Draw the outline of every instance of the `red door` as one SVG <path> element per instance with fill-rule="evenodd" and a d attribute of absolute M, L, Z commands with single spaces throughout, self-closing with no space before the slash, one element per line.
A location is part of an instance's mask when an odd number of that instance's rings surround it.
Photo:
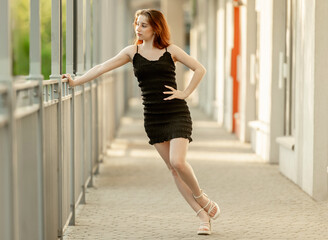
<path fill-rule="evenodd" d="M 240 35 L 239 14 L 239 7 L 235 5 L 234 10 L 234 46 L 232 50 L 231 57 L 231 76 L 233 80 L 233 107 L 232 116 L 233 122 L 232 131 L 238 134 L 239 136 L 239 113 L 238 115 L 239 109 L 239 82 L 237 79 L 237 58 L 240 52 Z"/>

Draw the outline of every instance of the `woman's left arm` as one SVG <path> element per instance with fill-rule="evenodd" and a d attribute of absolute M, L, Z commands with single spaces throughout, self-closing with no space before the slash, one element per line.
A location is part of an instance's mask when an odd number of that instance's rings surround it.
<path fill-rule="evenodd" d="M 165 86 L 168 88 L 172 90 L 172 92 L 163 92 L 167 94 L 173 94 L 169 97 L 164 99 L 166 100 L 170 100 L 176 98 L 182 98 L 184 99 L 188 97 L 195 89 L 198 85 L 205 74 L 206 70 L 202 64 L 197 61 L 197 60 L 190 56 L 183 50 L 177 46 L 173 44 L 169 46 L 169 50 L 174 60 L 180 62 L 189 68 L 194 71 L 193 75 L 189 84 L 185 90 L 183 91 L 175 90 L 171 87 L 169 86 Z"/>

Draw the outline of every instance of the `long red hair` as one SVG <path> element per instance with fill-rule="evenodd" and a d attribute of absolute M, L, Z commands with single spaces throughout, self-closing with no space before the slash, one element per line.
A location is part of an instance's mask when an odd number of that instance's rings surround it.
<path fill-rule="evenodd" d="M 154 31 L 155 33 L 154 41 L 153 42 L 153 46 L 162 49 L 169 46 L 170 44 L 170 33 L 168 25 L 166 20 L 164 16 L 160 11 L 152 9 L 142 9 L 136 11 L 135 16 L 134 22 L 133 24 L 135 30 L 137 23 L 137 18 L 141 15 L 145 16 L 147 18 L 150 25 Z M 135 45 L 141 44 L 143 42 L 142 40 L 138 40 L 137 35 L 134 42 Z"/>

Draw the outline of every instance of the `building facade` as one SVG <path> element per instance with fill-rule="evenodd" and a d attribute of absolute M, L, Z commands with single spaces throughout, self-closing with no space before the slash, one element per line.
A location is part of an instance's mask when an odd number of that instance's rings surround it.
<path fill-rule="evenodd" d="M 222 0 L 196 0 L 197 8 L 192 29 L 193 39 L 191 52 L 197 52 L 197 56 L 207 69 L 207 73 L 199 88 L 199 103 L 206 113 L 210 115 L 229 131 L 235 133 L 241 141 L 251 142 L 253 150 L 267 163 L 279 164 L 281 173 L 298 185 L 307 193 L 316 200 L 328 200 L 328 194 L 328 110 L 328 83 L 326 79 L 328 72 L 326 64 L 328 34 L 324 29 L 328 27 L 325 14 L 328 10 L 328 2 L 323 0 L 308 1 L 304 0 L 250 0 L 244 1 Z"/>

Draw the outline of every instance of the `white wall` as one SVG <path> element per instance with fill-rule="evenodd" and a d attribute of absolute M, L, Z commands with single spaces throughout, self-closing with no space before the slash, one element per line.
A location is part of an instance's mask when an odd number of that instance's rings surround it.
<path fill-rule="evenodd" d="M 300 79 L 302 86 L 301 90 L 302 92 L 302 100 L 295 104 L 302 104 L 302 109 L 300 109 L 303 125 L 296 128 L 302 132 L 302 141 L 300 145 L 296 145 L 296 148 L 300 150 L 299 155 L 302 155 L 302 178 L 301 180 L 303 189 L 307 192 L 311 194 L 313 182 L 312 183 L 313 175 L 313 127 L 314 121 L 313 117 L 314 95 L 314 18 L 315 2 L 309 2 L 305 0 L 301 0 L 299 3 L 299 11 L 298 15 L 299 19 L 298 23 L 302 25 L 299 39 L 300 43 L 299 48 L 294 50 L 299 53 L 303 68 L 298 68 L 299 76 L 296 80 Z"/>
<path fill-rule="evenodd" d="M 285 30 L 285 0 L 263 0 L 257 2 L 259 13 L 259 29 L 257 30 L 259 33 L 259 62 L 258 101 L 258 120 L 252 123 L 252 135 L 251 139 L 253 148 L 257 154 L 261 156 L 263 160 L 272 163 L 277 163 L 279 158 L 279 150 L 275 140 L 279 136 L 283 135 L 284 123 L 284 94 L 283 90 L 278 88 L 279 56 L 279 52 L 284 52 Z"/>
<path fill-rule="evenodd" d="M 207 38 L 207 51 L 206 55 L 208 60 L 207 63 L 207 71 L 206 76 L 207 74 L 206 101 L 206 107 L 205 105 L 206 112 L 209 116 L 213 116 L 214 110 L 215 97 L 216 81 L 216 44 L 216 32 L 215 34 L 216 26 L 216 0 L 207 0 L 207 15 L 206 19 L 207 33 L 208 37 Z"/>
<path fill-rule="evenodd" d="M 256 40 L 257 35 L 256 31 L 257 17 L 255 9 L 255 0 L 248 0 L 247 5 L 240 7 L 240 21 L 241 35 L 240 42 L 241 44 L 240 49 L 241 65 L 238 69 L 240 78 L 239 106 L 240 126 L 240 133 L 239 137 L 241 141 L 246 142 L 250 142 L 250 129 L 248 126 L 249 121 L 255 120 L 255 105 L 256 101 L 255 96 L 255 84 L 251 84 L 254 79 L 251 79 L 251 69 L 255 70 L 255 66 L 251 64 L 251 54 L 255 57 L 256 51 Z"/>
<path fill-rule="evenodd" d="M 233 89 L 233 80 L 231 76 L 231 51 L 233 47 L 234 43 L 234 20 L 232 0 L 226 0 L 225 9 L 226 12 L 225 25 L 226 32 L 225 37 L 225 73 L 224 92 L 225 90 L 224 99 L 224 126 L 227 131 L 232 132 L 232 111 Z"/>
<path fill-rule="evenodd" d="M 314 161 L 313 198 L 320 200 L 328 200 L 328 131 L 328 93 L 328 83 L 327 79 L 328 73 L 327 63 L 328 49 L 327 45 L 328 41 L 327 21 L 328 5 L 328 1 L 324 0 L 316 0 L 315 13 L 315 70 L 314 75 L 315 81 L 314 92 L 315 90 L 314 105 L 314 114 L 316 117 L 314 123 L 314 145 L 315 151 L 313 157 Z"/>
<path fill-rule="evenodd" d="M 293 99 L 295 106 L 295 136 L 291 137 L 295 140 L 295 150 L 291 151 L 281 148 L 280 157 L 280 161 L 284 165 L 280 168 L 282 173 L 295 182 L 306 192 L 316 200 L 328 200 L 328 177 L 327 173 L 328 157 L 328 113 L 327 109 L 328 97 L 328 83 L 326 80 L 328 74 L 327 61 L 328 48 L 327 47 L 328 37 L 326 20 L 328 9 L 328 1 L 324 0 L 309 1 L 305 0 L 300 0 L 295 2 L 294 15 L 295 13 L 294 41 L 293 52 L 294 50 L 293 76 L 295 84 L 295 99 Z M 293 160 L 294 164 L 290 164 Z"/>
<path fill-rule="evenodd" d="M 215 94 L 214 111 L 213 116 L 218 122 L 222 127 L 224 120 L 224 97 L 225 91 L 224 93 L 225 83 L 224 84 L 225 76 L 225 20 L 225 8 L 226 0 L 218 0 L 216 11 L 216 79 Z"/>
<path fill-rule="evenodd" d="M 197 3 L 197 13 L 196 26 L 197 32 L 197 60 L 201 62 L 208 71 L 208 62 L 211 60 L 207 57 L 208 49 L 208 45 L 207 47 L 208 39 L 208 34 L 211 29 L 208 28 L 207 23 L 208 17 L 207 19 L 208 10 L 207 6 L 208 2 L 207 0 L 198 0 Z M 209 75 L 206 73 L 203 79 L 200 83 L 198 87 L 199 99 L 199 106 L 208 114 L 210 114 L 208 107 L 207 91 Z"/>
<path fill-rule="evenodd" d="M 183 49 L 185 45 L 185 31 L 184 20 L 183 5 L 183 1 L 161 0 L 161 10 L 165 16 L 167 21 L 170 28 L 171 37 L 171 41 L 178 46 Z M 186 70 L 184 65 L 180 63 L 176 63 L 176 76 L 177 88 L 182 91 L 188 86 L 189 82 L 185 82 L 184 74 Z"/>
<path fill-rule="evenodd" d="M 270 125 L 270 119 L 271 105 L 270 107 L 271 99 L 271 95 L 272 71 L 272 27 L 273 23 L 272 14 L 272 9 L 273 7 L 272 0 L 265 0 L 261 1 L 260 14 L 260 29 L 258 30 L 260 33 L 260 40 L 259 59 L 260 59 L 259 66 L 259 79 L 260 77 L 259 85 L 259 119 L 257 119 L 266 125 Z"/>
<path fill-rule="evenodd" d="M 328 120 L 327 109 L 328 98 L 327 97 L 328 85 L 326 78 L 328 73 L 326 65 L 327 63 L 327 47 L 326 47 L 328 36 L 326 29 L 326 20 L 328 7 L 327 1 L 317 0 L 316 2 L 303 0 L 298 3 L 297 13 L 298 35 L 298 43 L 296 51 L 296 58 L 299 59 L 296 63 L 298 84 L 296 89 L 297 95 L 296 104 L 298 105 L 297 110 L 297 127 L 296 125 L 297 136 L 296 155 L 300 165 L 299 179 L 299 183 L 306 192 L 318 200 L 327 199 L 327 161 L 328 131 L 327 124 Z"/>

